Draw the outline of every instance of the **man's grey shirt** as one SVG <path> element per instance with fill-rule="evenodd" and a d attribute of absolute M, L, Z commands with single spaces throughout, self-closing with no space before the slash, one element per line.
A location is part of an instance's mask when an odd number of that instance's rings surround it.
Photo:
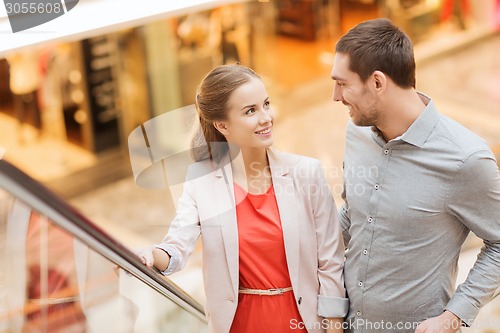
<path fill-rule="evenodd" d="M 446 308 L 470 325 L 483 304 L 490 300 L 500 283 L 500 176 L 494 156 L 485 141 L 456 122 L 438 113 L 432 101 L 420 94 L 427 107 L 406 132 L 399 138 L 386 142 L 375 128 L 356 126 L 350 122 L 347 129 L 344 169 L 344 205 L 340 212 L 346 248 L 345 281 L 350 302 L 349 321 L 353 332 L 414 332 L 416 324 L 428 318 L 440 315 Z M 484 246 L 466 281 L 455 290 L 457 263 L 461 247 L 470 230 L 484 240 Z"/>

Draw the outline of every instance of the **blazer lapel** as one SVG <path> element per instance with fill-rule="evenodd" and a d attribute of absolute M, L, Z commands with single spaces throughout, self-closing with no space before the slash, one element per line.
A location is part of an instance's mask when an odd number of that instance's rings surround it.
<path fill-rule="evenodd" d="M 236 296 L 238 291 L 239 271 L 238 229 L 237 227 L 233 180 L 230 161 L 225 161 L 224 157 L 215 173 L 216 180 L 215 183 L 215 200 L 218 214 L 220 221 L 221 229 L 228 268 L 233 287 L 233 291 Z"/>
<path fill-rule="evenodd" d="M 299 224 L 296 206 L 301 203 L 297 201 L 293 179 L 289 174 L 289 167 L 281 158 L 281 153 L 268 148 L 268 157 L 271 169 L 273 183 L 283 231 L 286 257 L 292 285 L 295 289 L 298 285 L 299 265 Z"/>

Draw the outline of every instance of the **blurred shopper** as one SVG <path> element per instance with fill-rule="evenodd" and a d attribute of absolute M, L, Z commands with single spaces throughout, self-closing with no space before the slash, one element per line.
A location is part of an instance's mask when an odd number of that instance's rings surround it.
<path fill-rule="evenodd" d="M 469 0 L 444 0 L 441 8 L 440 19 L 441 23 L 449 23 L 452 19 L 452 18 L 456 20 L 456 23 L 461 30 L 464 30 L 470 26 L 471 11 L 470 6 Z"/>
<path fill-rule="evenodd" d="M 495 26 L 497 30 L 500 30 L 500 0 L 498 0 L 496 1 L 495 12 Z"/>
<path fill-rule="evenodd" d="M 10 77 L 9 81 L 10 89 L 13 94 L 15 113 L 18 123 L 19 132 L 18 135 L 20 143 L 24 143 L 23 128 L 23 124 L 27 123 L 33 125 L 37 130 L 41 130 L 42 124 L 40 109 L 38 102 L 38 92 L 41 81 L 41 74 L 39 62 L 39 52 L 36 50 L 28 50 L 23 52 L 12 55 L 6 58 L 10 68 Z"/>
<path fill-rule="evenodd" d="M 344 204 L 339 214 L 346 246 L 345 279 L 350 302 L 348 321 L 352 323 L 351 332 L 455 332 L 460 324 L 471 324 L 481 307 L 490 300 L 500 283 L 500 177 L 494 156 L 485 142 L 466 128 L 439 113 L 429 97 L 415 90 L 415 64 L 412 44 L 408 37 L 387 19 L 377 19 L 361 23 L 345 34 L 337 43 L 332 76 L 335 81 L 333 99 L 347 105 L 352 122 L 347 125 L 344 167 Z M 484 246 L 465 282 L 455 290 L 459 254 L 463 243 L 471 230 L 484 240 Z"/>
<path fill-rule="evenodd" d="M 175 219 L 162 243 L 137 253 L 145 265 L 154 266 L 167 275 L 183 269 L 201 234 L 203 250 L 203 271 L 206 299 L 206 310 L 210 332 L 222 333 L 227 332 L 342 332 L 342 322 L 348 308 L 343 279 L 344 248 L 336 207 L 318 160 L 272 150 L 274 113 L 266 89 L 258 75 L 250 69 L 236 64 L 216 67 L 203 79 L 197 91 L 196 102 L 201 128 L 198 136 L 208 143 L 204 149 L 195 151 L 198 162 L 191 165 Z"/>

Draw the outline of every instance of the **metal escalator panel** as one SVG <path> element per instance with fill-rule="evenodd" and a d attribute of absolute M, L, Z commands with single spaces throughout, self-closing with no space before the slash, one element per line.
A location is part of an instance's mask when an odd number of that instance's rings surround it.
<path fill-rule="evenodd" d="M 172 282 L 141 265 L 134 255 L 90 223 L 78 226 L 85 219 L 74 212 L 64 212 L 65 204 L 61 202 L 45 206 L 46 201 L 55 199 L 48 193 L 37 201 L 40 189 L 36 184 L 27 184 L 30 194 L 24 193 L 24 186 L 13 186 L 12 170 L 16 176 L 17 171 L 0 159 L 0 332 L 63 332 L 67 333 L 92 332 L 207 332 L 207 326 L 201 306 Z M 64 223 L 69 223 L 73 227 L 67 227 Z M 68 218 L 62 223 L 62 217 Z"/>

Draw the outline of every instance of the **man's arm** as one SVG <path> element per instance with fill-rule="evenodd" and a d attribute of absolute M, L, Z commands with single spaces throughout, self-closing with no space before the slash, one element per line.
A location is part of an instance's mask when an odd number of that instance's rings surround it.
<path fill-rule="evenodd" d="M 423 321 L 418 327 L 414 333 L 455 333 L 462 324 L 471 325 L 481 307 L 490 300 L 500 284 L 500 177 L 497 164 L 493 155 L 488 149 L 471 154 L 462 164 L 455 175 L 449 195 L 448 212 L 453 215 L 485 242 L 484 246 L 468 276 L 465 282 L 461 284 L 447 305 L 445 310 L 441 315 Z"/>
<path fill-rule="evenodd" d="M 483 239 L 484 245 L 465 282 L 458 286 L 457 290 L 445 308 L 457 316 L 469 326 L 477 315 L 481 307 L 489 301 L 500 284 L 500 176 L 494 156 L 489 150 L 482 150 L 471 155 L 464 161 L 458 170 L 452 182 L 452 189 L 450 190 L 448 207 L 449 213 L 455 216 L 466 226 L 479 237 Z"/>

